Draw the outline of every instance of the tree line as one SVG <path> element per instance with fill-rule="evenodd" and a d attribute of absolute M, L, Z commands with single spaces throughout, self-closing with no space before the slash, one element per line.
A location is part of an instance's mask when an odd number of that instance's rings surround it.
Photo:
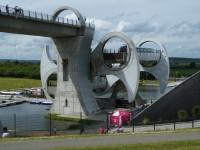
<path fill-rule="evenodd" d="M 40 79 L 40 62 L 38 61 L 32 61 L 34 62 L 28 61 L 13 61 L 7 60 L 9 61 L 4 61 L 0 62 L 0 77 L 6 77 L 25 78 L 36 79 Z M 185 76 L 190 76 L 196 72 L 200 69 L 200 61 L 190 61 L 190 62 L 186 60 L 182 61 L 177 61 L 171 60 L 170 63 L 170 77 L 174 77 L 174 76 L 178 77 Z M 147 79 L 149 80 L 154 79 L 156 78 L 152 75 L 146 72 L 141 72 L 140 77 L 142 79 Z M 55 78 L 56 80 L 56 76 L 54 75 L 53 79 Z"/>
<path fill-rule="evenodd" d="M 38 63 L 28 62 L 11 61 L 7 61 L 3 62 L 0 62 L 0 77 L 9 77 L 22 78 L 39 79 L 40 79 L 40 65 L 38 61 Z"/>

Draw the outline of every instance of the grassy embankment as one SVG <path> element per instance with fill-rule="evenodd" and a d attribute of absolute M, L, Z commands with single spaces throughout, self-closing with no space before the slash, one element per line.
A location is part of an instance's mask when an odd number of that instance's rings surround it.
<path fill-rule="evenodd" d="M 32 79 L 18 78 L 12 78 L 4 77 L 0 77 L 0 90 L 4 90 L 19 89 L 34 87 L 41 87 L 41 80 Z"/>

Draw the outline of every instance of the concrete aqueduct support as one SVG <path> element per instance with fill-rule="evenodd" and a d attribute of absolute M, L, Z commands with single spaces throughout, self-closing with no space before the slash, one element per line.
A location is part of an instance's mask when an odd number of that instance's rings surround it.
<path fill-rule="evenodd" d="M 76 10 L 70 7 L 66 6 L 67 7 L 62 7 L 56 10 L 54 14 L 52 19 L 55 20 L 60 13 L 65 10 L 70 10 L 76 14 L 80 22 L 80 29 L 78 35 L 74 37 L 69 37 L 57 38 L 51 37 L 56 47 L 58 55 L 57 62 L 57 67 L 51 63 L 53 63 L 48 56 L 48 51 L 44 51 L 41 61 L 41 73 L 42 83 L 44 91 L 48 98 L 54 101 L 51 111 L 53 113 L 71 116 L 75 116 L 80 114 L 81 111 L 83 115 L 89 115 L 99 113 L 100 110 L 97 104 L 92 91 L 91 84 L 89 77 L 89 68 L 91 52 L 91 43 L 93 39 L 94 33 L 94 28 L 86 27 L 85 22 L 81 14 Z M 54 72 L 58 73 L 57 74 L 57 87 L 55 97 L 53 100 L 49 95 L 47 91 L 47 82 L 49 75 Z"/>
<path fill-rule="evenodd" d="M 147 71 L 156 77 L 160 84 L 161 92 L 165 91 L 169 74 L 169 63 L 165 48 L 164 47 L 161 42 L 151 39 L 145 39 L 139 42 L 136 46 L 140 47 L 147 42 L 153 42 L 160 47 L 161 53 L 158 63 L 154 66 L 150 68 L 145 67 L 140 64 L 136 48 L 132 40 L 125 34 L 118 32 L 112 32 L 105 35 L 100 41 L 92 53 L 91 45 L 94 34 L 94 28 L 87 27 L 85 21 L 80 13 L 76 10 L 67 6 L 57 9 L 53 14 L 52 21 L 54 21 L 62 11 L 67 10 L 74 12 L 79 20 L 78 28 L 80 27 L 76 36 L 60 37 L 59 38 L 53 37 L 52 38 L 58 53 L 57 64 L 54 63 L 50 58 L 47 47 L 43 52 L 41 63 L 41 78 L 44 91 L 47 98 L 54 101 L 51 111 L 53 113 L 70 116 L 78 116 L 81 111 L 84 116 L 100 113 L 100 109 L 93 94 L 90 74 L 91 76 L 91 61 L 93 65 L 94 76 L 107 76 L 108 85 L 106 89 L 110 88 L 116 81 L 120 79 L 126 87 L 129 102 L 134 101 L 138 88 L 139 82 L 140 71 Z M 123 57 L 122 62 L 118 68 L 109 67 L 104 58 L 105 53 L 104 52 L 104 47 L 108 41 L 113 38 L 119 38 L 124 41 L 127 48 L 125 52 L 117 53 Z M 47 90 L 47 83 L 49 76 L 54 73 L 57 73 L 57 86 L 55 95 L 55 99 L 51 98 Z M 103 94 L 104 94 L 109 90 L 105 90 Z"/>
<path fill-rule="evenodd" d="M 152 67 L 147 67 L 140 65 L 140 71 L 145 71 L 151 73 L 158 81 L 160 85 L 160 91 L 162 94 L 165 90 L 166 89 L 169 76 L 169 61 L 168 57 L 167 52 L 164 45 L 158 40 L 153 38 L 145 38 L 141 40 L 136 44 L 137 47 L 141 47 L 144 44 L 148 42 L 152 42 L 158 46 L 161 53 L 160 52 L 160 57 L 157 63 L 157 64 Z"/>
<path fill-rule="evenodd" d="M 137 100 L 139 99 L 135 99 L 135 96 L 138 87 L 139 77 L 138 73 L 142 72 L 140 71 L 145 71 L 150 73 L 154 76 L 155 76 L 158 81 L 160 85 L 160 90 L 161 94 L 166 88 L 169 75 L 169 62 L 166 50 L 164 46 L 159 40 L 151 38 L 146 38 L 142 40 L 139 41 L 136 48 L 129 43 L 133 43 L 129 38 L 129 37 L 121 33 L 114 32 L 108 34 L 104 36 L 99 44 L 95 50 L 93 51 L 92 58 L 94 64 L 96 69 L 96 74 L 101 76 L 102 75 L 106 75 L 107 79 L 107 85 L 103 92 L 99 93 L 95 93 L 97 97 L 98 96 L 103 96 L 107 94 L 107 93 L 111 91 L 109 89 L 120 79 L 126 87 L 126 88 L 128 92 L 128 99 L 131 103 L 134 99 L 137 101 L 137 105 L 141 105 L 142 103 Z M 102 50 L 107 41 L 113 37 L 117 37 L 123 39 L 128 46 L 133 48 L 127 48 L 132 50 L 133 51 L 129 51 L 130 58 L 129 59 L 124 67 L 118 70 L 114 70 L 110 68 L 107 67 L 104 63 L 102 55 Z M 140 58 L 136 56 L 140 55 L 136 51 L 137 48 L 141 48 L 142 45 L 148 42 L 152 42 L 158 46 L 160 54 L 156 64 L 150 67 L 146 67 L 139 63 L 140 62 Z M 148 60 L 148 56 L 146 53 L 145 59 Z M 130 66 L 126 64 L 130 63 Z M 139 69 L 138 67 L 139 64 Z"/>
<path fill-rule="evenodd" d="M 101 40 L 97 46 L 92 53 L 92 61 L 95 67 L 96 76 L 97 75 L 112 75 L 118 78 L 108 78 L 113 81 L 109 81 L 107 82 L 112 82 L 113 85 L 119 78 L 122 81 L 125 86 L 127 90 L 128 96 L 128 101 L 131 102 L 134 100 L 138 88 L 139 82 L 139 72 L 140 74 L 139 67 L 139 63 L 135 46 L 132 40 L 126 35 L 122 33 L 118 32 L 113 32 L 106 34 Z M 124 65 L 117 69 L 110 68 L 105 64 L 103 56 L 103 51 L 104 47 L 108 40 L 109 40 L 116 37 L 122 39 L 125 43 L 127 47 L 127 59 Z"/>

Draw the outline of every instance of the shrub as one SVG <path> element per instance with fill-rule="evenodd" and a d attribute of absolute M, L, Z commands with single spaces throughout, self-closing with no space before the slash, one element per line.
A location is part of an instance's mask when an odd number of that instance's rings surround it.
<path fill-rule="evenodd" d="M 200 117 L 200 105 L 197 105 L 193 107 L 192 110 L 192 114 L 195 119 L 199 119 Z"/>
<path fill-rule="evenodd" d="M 150 121 L 149 118 L 145 117 L 143 120 L 143 124 L 145 125 L 149 124 Z"/>
<path fill-rule="evenodd" d="M 183 110 L 178 110 L 178 119 L 181 121 L 186 121 L 188 119 L 188 115 L 187 111 Z"/>
<path fill-rule="evenodd" d="M 71 130 L 75 130 L 80 129 L 80 125 L 76 124 L 73 124 L 69 126 L 68 129 Z"/>

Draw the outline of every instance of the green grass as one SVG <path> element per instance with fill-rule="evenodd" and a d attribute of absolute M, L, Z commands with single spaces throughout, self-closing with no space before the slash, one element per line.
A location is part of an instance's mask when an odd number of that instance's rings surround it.
<path fill-rule="evenodd" d="M 80 119 L 81 118 L 77 118 L 65 117 L 60 116 L 57 114 L 51 114 L 51 119 L 54 120 L 66 121 L 71 122 L 80 123 Z M 81 119 L 82 123 L 87 125 L 98 124 L 102 122 L 98 120 L 85 119 L 82 119 L 82 121 Z M 45 118 L 50 118 L 50 114 L 49 113 L 46 117 L 45 115 Z"/>
<path fill-rule="evenodd" d="M 41 80 L 30 79 L 20 78 L 14 78 L 4 77 L 0 77 L 0 90 L 4 90 L 17 89 L 25 88 L 34 87 L 41 87 Z"/>
<path fill-rule="evenodd" d="M 187 69 L 183 68 L 185 69 L 171 69 L 170 72 L 170 77 L 177 77 L 175 76 L 179 77 L 183 76 L 187 77 L 192 75 L 198 72 L 199 70 L 200 72 L 200 68 L 192 69 Z"/>
<path fill-rule="evenodd" d="M 109 146 L 104 146 L 86 147 L 71 148 L 69 147 L 60 147 L 50 149 L 52 150 L 133 150 L 159 150 L 199 150 L 200 148 L 200 140 L 181 140 L 181 141 L 161 142 L 142 143 L 132 144 L 128 144 L 124 145 L 120 144 Z M 95 134 L 84 134 L 82 135 L 70 135 L 46 137 L 27 137 L 21 138 L 23 137 L 11 138 L 0 138 L 0 143 L 2 142 L 6 142 L 8 141 L 12 143 L 12 141 L 32 140 L 39 139 L 46 140 L 54 138 L 58 140 L 61 139 L 66 139 L 81 138 L 94 137 L 99 136 L 103 138 L 105 136 L 106 139 L 106 136 L 116 136 L 116 135 L 117 134 L 101 134 L 103 135 Z M 193 129 L 184 129 L 168 131 L 159 131 L 147 132 L 131 133 L 127 133 L 127 135 L 133 134 L 139 136 L 137 135 L 146 134 L 158 134 L 169 133 L 195 132 L 200 132 L 200 128 L 195 128 Z M 125 134 L 121 134 L 122 136 L 126 135 L 126 133 Z M 118 136 L 120 136 L 121 135 L 117 135 Z"/>
<path fill-rule="evenodd" d="M 186 141 L 181 141 L 165 142 L 147 143 L 132 144 L 122 145 L 106 146 L 90 147 L 72 148 L 57 148 L 53 150 L 196 150 L 200 149 L 200 141 L 198 140 L 188 140 Z"/>

